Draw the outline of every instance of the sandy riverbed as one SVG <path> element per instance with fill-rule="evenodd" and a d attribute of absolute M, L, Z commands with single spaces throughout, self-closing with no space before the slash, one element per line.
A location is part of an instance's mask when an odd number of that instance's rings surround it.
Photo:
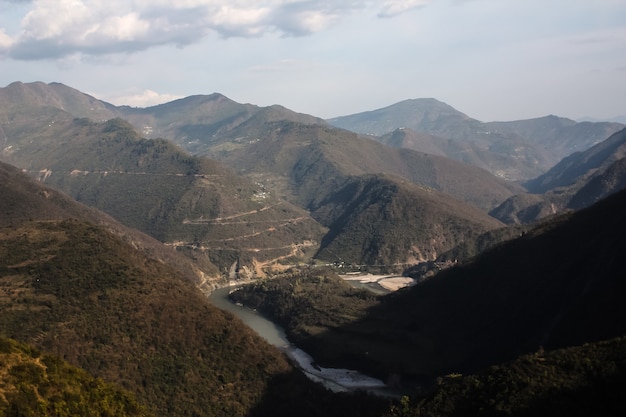
<path fill-rule="evenodd" d="M 376 283 L 382 287 L 390 291 L 395 291 L 401 288 L 413 285 L 416 282 L 412 278 L 395 275 L 384 275 L 362 274 L 348 274 L 340 276 L 345 280 L 350 281 L 357 281 L 361 283 Z"/>

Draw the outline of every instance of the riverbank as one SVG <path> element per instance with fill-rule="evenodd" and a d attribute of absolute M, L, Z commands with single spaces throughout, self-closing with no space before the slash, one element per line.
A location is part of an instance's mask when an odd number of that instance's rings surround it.
<path fill-rule="evenodd" d="M 241 305 L 232 303 L 229 299 L 229 293 L 238 287 L 223 287 L 212 292 L 209 298 L 214 305 L 235 315 L 267 341 L 284 352 L 294 365 L 299 369 L 310 379 L 323 385 L 328 389 L 334 392 L 346 392 L 360 390 L 389 397 L 397 397 L 397 394 L 387 390 L 387 385 L 382 380 L 365 375 L 355 370 L 336 368 L 326 368 L 318 366 L 313 358 L 308 354 L 291 343 L 287 338 L 283 329 L 254 310 Z"/>
<path fill-rule="evenodd" d="M 370 391 L 375 390 L 379 393 L 388 386 L 382 380 L 372 377 L 364 375 L 359 372 L 354 370 L 334 368 L 326 368 L 316 365 L 314 360 L 309 354 L 292 345 L 283 350 L 290 359 L 311 379 L 324 385 L 333 392 L 346 392 L 356 390 Z"/>
<path fill-rule="evenodd" d="M 338 275 L 344 280 L 352 283 L 357 282 L 366 287 L 374 285 L 378 286 L 388 292 L 396 291 L 402 288 L 414 285 L 416 282 L 413 278 L 396 275 L 385 275 L 363 274 L 360 273 L 356 274 L 348 274 Z"/>

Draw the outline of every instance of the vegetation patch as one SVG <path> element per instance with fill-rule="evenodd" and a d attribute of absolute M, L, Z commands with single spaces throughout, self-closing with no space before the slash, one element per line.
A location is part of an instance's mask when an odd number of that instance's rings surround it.
<path fill-rule="evenodd" d="M 91 417 L 110 416 L 147 416 L 152 415 L 146 408 L 138 403 L 133 394 L 114 385 L 93 377 L 83 370 L 76 368 L 53 356 L 43 354 L 36 349 L 0 336 L 0 416 L 39 416 L 44 417 L 87 416 Z"/>

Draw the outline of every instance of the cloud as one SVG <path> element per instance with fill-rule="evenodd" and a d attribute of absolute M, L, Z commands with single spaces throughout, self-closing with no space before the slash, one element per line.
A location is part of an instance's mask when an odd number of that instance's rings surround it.
<path fill-rule="evenodd" d="M 411 10 L 428 5 L 430 2 L 430 0 L 385 0 L 381 9 L 377 16 L 382 17 L 393 17 Z"/>
<path fill-rule="evenodd" d="M 140 107 L 142 108 L 156 105 L 182 98 L 183 96 L 179 95 L 158 93 L 152 90 L 147 89 L 142 91 L 135 90 L 131 90 L 105 95 L 92 94 L 93 96 L 100 97 L 101 99 L 116 105 L 127 105 L 133 107 Z"/>
<path fill-rule="evenodd" d="M 0 56 L 1 56 L 7 53 L 10 49 L 12 45 L 13 41 L 10 36 L 7 35 L 4 30 L 0 28 Z"/>
<path fill-rule="evenodd" d="M 378 16 L 391 17 L 426 4 L 427 0 L 385 0 L 382 5 L 372 0 L 266 0 L 261 2 L 252 0 L 181 0 L 174 2 L 162 0 L 51 0 L 0 0 L 27 5 L 28 12 L 22 17 L 19 32 L 12 35 L 3 32 L 0 36 L 0 53 L 21 60 L 53 59 L 77 54 L 96 55 L 125 52 L 130 53 L 157 46 L 171 44 L 183 46 L 198 42 L 212 32 L 224 38 L 237 37 L 258 37 L 268 34 L 278 34 L 284 36 L 307 36 L 324 30 L 334 25 L 347 15 L 370 8 L 378 9 Z"/>
<path fill-rule="evenodd" d="M 21 21 L 21 33 L 15 37 L 10 54 L 14 59 L 36 59 L 57 58 L 78 53 L 96 55 L 109 53 L 138 51 L 154 46 L 170 43 L 182 45 L 191 43 L 195 36 L 202 36 L 200 19 L 194 10 L 173 8 L 155 13 L 151 7 L 133 9 L 134 3 L 114 0 L 36 0 L 31 9 Z"/>

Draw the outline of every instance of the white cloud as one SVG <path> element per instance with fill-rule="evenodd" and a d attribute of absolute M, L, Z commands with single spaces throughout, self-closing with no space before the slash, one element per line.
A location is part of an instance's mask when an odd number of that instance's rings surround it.
<path fill-rule="evenodd" d="M 10 49 L 12 45 L 13 41 L 11 37 L 6 34 L 4 29 L 0 28 L 0 56 L 1 56 L 7 53 Z"/>
<path fill-rule="evenodd" d="M 406 12 L 429 4 L 431 0 L 385 0 L 381 9 L 378 15 L 380 17 L 392 17 Z"/>
<path fill-rule="evenodd" d="M 254 7 L 234 7 L 229 4 L 225 4 L 207 14 L 207 22 L 209 26 L 224 36 L 257 36 L 263 33 L 265 29 L 265 24 L 264 20 L 269 13 L 269 9 L 265 7 L 256 8 Z"/>
<path fill-rule="evenodd" d="M 147 89 L 142 91 L 134 90 L 130 90 L 102 95 L 96 94 L 92 94 L 93 96 L 98 97 L 103 100 L 119 106 L 126 105 L 133 107 L 140 107 L 142 108 L 156 105 L 172 101 L 184 97 L 180 95 L 158 93 L 152 90 Z"/>
<path fill-rule="evenodd" d="M 222 37 L 256 37 L 275 33 L 285 36 L 305 36 L 325 30 L 335 24 L 347 15 L 370 8 L 379 9 L 379 16 L 390 17 L 426 4 L 427 0 L 386 0 L 382 4 L 369 0 L 266 0 L 261 2 L 250 0 L 182 0 L 174 2 L 161 0 L 34 0 L 21 20 L 20 30 L 9 39 L 9 34 L 5 33 L 0 44 L 13 58 L 29 60 L 56 58 L 78 54 L 97 55 L 124 52 L 134 52 L 161 45 L 172 44 L 183 46 L 198 42 L 209 33 L 215 33 Z"/>

